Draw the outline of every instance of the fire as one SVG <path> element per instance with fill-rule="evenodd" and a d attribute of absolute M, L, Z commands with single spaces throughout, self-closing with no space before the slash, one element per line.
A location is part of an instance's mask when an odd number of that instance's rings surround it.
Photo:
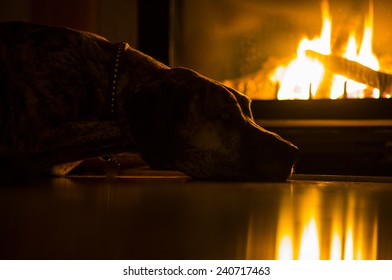
<path fill-rule="evenodd" d="M 312 50 L 327 55 L 332 53 L 331 45 L 332 21 L 329 12 L 329 6 L 326 0 L 322 2 L 322 17 L 323 21 L 321 34 L 319 38 L 311 40 L 304 38 L 300 41 L 297 53 L 297 57 L 286 66 L 279 66 L 270 77 L 271 82 L 279 84 L 279 89 L 277 95 L 277 99 L 301 99 L 326 98 L 337 99 L 344 95 L 348 98 L 360 98 L 369 97 L 378 98 L 380 94 L 379 89 L 369 89 L 366 85 L 358 83 L 340 75 L 326 75 L 324 66 L 320 62 L 305 55 L 305 50 Z M 379 70 L 379 62 L 372 49 L 373 29 L 373 5 L 370 1 L 369 13 L 365 21 L 361 45 L 357 53 L 358 47 L 355 34 L 350 35 L 346 46 L 346 50 L 343 56 L 348 59 L 359 63 L 375 70 Z"/>

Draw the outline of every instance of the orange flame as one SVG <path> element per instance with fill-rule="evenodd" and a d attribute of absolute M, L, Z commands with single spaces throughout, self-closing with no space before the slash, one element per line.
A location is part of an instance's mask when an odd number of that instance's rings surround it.
<path fill-rule="evenodd" d="M 325 97 L 319 90 L 321 83 L 326 79 L 324 66 L 316 60 L 306 57 L 305 50 L 312 50 L 326 55 L 331 54 L 331 42 L 332 22 L 329 13 L 329 3 L 325 0 L 322 3 L 322 13 L 323 23 L 320 37 L 312 40 L 304 38 L 300 41 L 297 53 L 297 57 L 286 66 L 279 66 L 270 77 L 271 81 L 280 85 L 277 97 L 279 99 L 305 99 Z M 349 37 L 344 57 L 362 64 L 375 70 L 379 70 L 379 63 L 372 50 L 373 24 L 373 3 L 370 1 L 369 15 L 366 17 L 362 39 L 362 43 L 358 53 L 356 40 L 354 33 Z M 328 98 L 335 99 L 339 98 L 345 93 L 348 98 L 360 98 L 369 97 L 365 92 L 368 86 L 360 84 L 340 75 L 332 75 L 330 83 L 329 94 Z M 370 97 L 379 98 L 380 92 L 376 89 L 371 89 Z"/>

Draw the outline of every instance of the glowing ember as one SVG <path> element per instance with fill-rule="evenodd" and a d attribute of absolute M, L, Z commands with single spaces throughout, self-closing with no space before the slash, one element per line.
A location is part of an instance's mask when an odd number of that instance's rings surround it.
<path fill-rule="evenodd" d="M 312 40 L 305 38 L 301 40 L 297 52 L 297 57 L 286 66 L 279 66 L 271 76 L 271 81 L 280 85 L 277 95 L 277 99 L 299 99 L 326 98 L 337 99 L 344 95 L 348 98 L 363 98 L 367 97 L 378 98 L 380 94 L 379 89 L 369 89 L 366 85 L 355 82 L 345 77 L 338 75 L 325 75 L 325 68 L 319 61 L 310 58 L 305 55 L 305 50 L 310 50 L 327 55 L 331 54 L 331 38 L 332 22 L 329 13 L 328 1 L 322 1 L 322 10 L 323 24 L 320 37 Z M 348 59 L 357 62 L 374 70 L 379 70 L 379 64 L 377 59 L 372 50 L 373 14 L 373 5 L 371 1 L 369 9 L 369 15 L 366 17 L 362 39 L 362 43 L 357 54 L 358 47 L 354 33 L 349 37 L 345 52 L 342 56 Z M 319 89 L 322 83 L 324 89 Z M 324 85 L 329 85 L 326 89 Z"/>

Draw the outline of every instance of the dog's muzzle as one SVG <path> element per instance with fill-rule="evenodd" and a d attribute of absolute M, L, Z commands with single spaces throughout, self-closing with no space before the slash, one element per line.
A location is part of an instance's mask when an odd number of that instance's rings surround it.
<path fill-rule="evenodd" d="M 294 164 L 298 154 L 298 148 L 293 144 L 274 133 L 266 130 L 262 128 L 252 121 L 251 121 L 246 133 L 247 136 L 245 142 L 242 146 L 242 153 L 247 155 L 242 163 L 244 167 L 242 179 L 253 181 L 283 181 L 289 179 L 293 171 Z"/>

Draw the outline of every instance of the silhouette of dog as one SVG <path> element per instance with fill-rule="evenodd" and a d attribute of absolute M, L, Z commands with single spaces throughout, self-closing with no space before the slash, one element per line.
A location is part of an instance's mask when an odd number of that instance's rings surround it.
<path fill-rule="evenodd" d="M 290 176 L 298 148 L 279 136 L 258 126 L 253 119 L 248 98 L 236 91 L 186 68 L 171 68 L 132 48 L 126 43 L 112 43 L 98 35 L 61 27 L 56 27 L 20 22 L 0 22 L 0 158 L 6 161 L 13 157 L 22 158 L 33 164 L 36 169 L 45 170 L 57 165 L 117 153 L 138 152 L 151 168 L 179 170 L 194 178 L 219 180 L 274 181 L 285 180 Z M 66 174 L 68 168 L 59 173 Z"/>

